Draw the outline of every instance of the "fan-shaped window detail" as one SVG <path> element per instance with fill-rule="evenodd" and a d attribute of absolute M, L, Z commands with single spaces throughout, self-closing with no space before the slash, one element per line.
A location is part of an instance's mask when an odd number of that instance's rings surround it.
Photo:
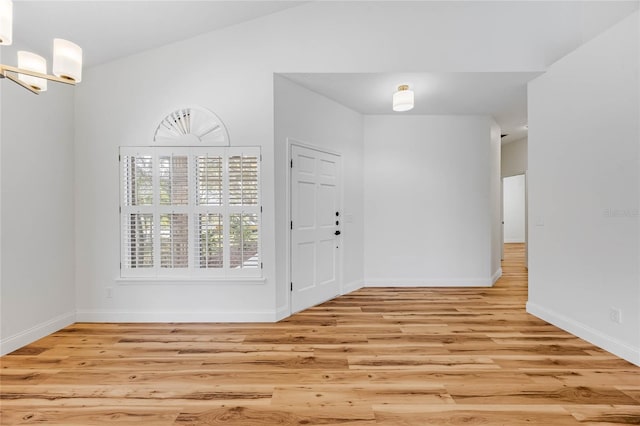
<path fill-rule="evenodd" d="M 191 144 L 195 141 L 207 146 L 229 146 L 229 138 L 227 130 L 220 118 L 210 111 L 206 109 L 198 107 L 190 107 L 177 110 L 169 114 L 161 121 L 156 130 L 154 136 L 154 142 L 161 144 L 183 145 L 187 145 Z"/>

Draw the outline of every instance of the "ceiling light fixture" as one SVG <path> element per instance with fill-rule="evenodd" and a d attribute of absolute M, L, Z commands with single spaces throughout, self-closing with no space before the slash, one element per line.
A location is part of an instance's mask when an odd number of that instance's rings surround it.
<path fill-rule="evenodd" d="M 414 106 L 414 92 L 410 90 L 408 85 L 400 85 L 397 90 L 393 95 L 393 110 L 399 112 L 407 111 L 411 110 Z"/>
<path fill-rule="evenodd" d="M 72 42 L 61 39 L 53 39 L 53 75 L 47 74 L 46 61 L 43 57 L 30 52 L 18 51 L 18 67 L 9 66 L 0 64 L 0 78 L 7 78 L 35 94 L 42 92 L 47 90 L 47 80 L 62 83 L 73 85 L 81 81 L 82 67 L 82 49 Z M 13 2 L 9 0 L 0 0 L 0 45 L 12 45 L 13 10 Z"/>

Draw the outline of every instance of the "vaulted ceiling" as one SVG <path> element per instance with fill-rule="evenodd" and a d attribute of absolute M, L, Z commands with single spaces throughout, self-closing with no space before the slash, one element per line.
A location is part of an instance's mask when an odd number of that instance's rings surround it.
<path fill-rule="evenodd" d="M 84 48 L 85 67 L 92 67 L 147 50 L 277 13 L 287 13 L 287 9 L 304 6 L 311 1 L 18 1 L 14 1 L 14 38 L 18 44 L 47 57 L 51 56 L 51 39 L 57 37 L 73 40 Z M 364 114 L 390 114 L 390 97 L 397 82 L 408 82 L 416 93 L 416 106 L 412 114 L 492 114 L 508 136 L 506 142 L 526 136 L 526 83 L 545 70 L 526 72 L 444 72 L 432 70 L 411 70 L 411 73 L 354 74 L 320 73 L 316 74 L 284 73 L 285 77 Z M 539 32 L 530 34 L 531 39 L 548 38 L 545 57 L 558 59 L 637 9 L 640 1 L 636 0 L 617 1 L 561 1 L 531 2 L 509 1 L 502 3 L 512 9 L 521 6 L 526 19 L 536 19 Z M 457 10 L 461 19 L 468 19 L 468 7 L 477 8 L 483 1 L 423 1 L 403 2 L 390 0 L 386 3 L 438 8 L 446 3 L 455 5 L 453 19 Z M 504 28 L 487 28 L 491 31 L 504 31 L 504 37 L 509 37 L 509 21 Z M 414 43 L 419 47 L 419 40 L 390 40 L 389 43 Z M 562 16 L 568 26 L 559 18 L 550 23 L 548 16 Z M 382 2 L 358 2 L 365 7 Z M 536 15 L 529 14 L 532 6 L 536 8 Z M 11 59 L 3 58 L 3 62 L 12 63 Z M 494 2 L 490 13 L 496 13 Z M 335 8 L 343 2 L 335 1 Z"/>

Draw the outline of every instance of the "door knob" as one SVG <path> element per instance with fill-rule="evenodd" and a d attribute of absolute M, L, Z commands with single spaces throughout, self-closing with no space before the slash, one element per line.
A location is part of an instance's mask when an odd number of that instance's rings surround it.
<path fill-rule="evenodd" d="M 337 230 L 336 230 L 334 234 L 336 235 L 340 235 L 341 233 L 341 231 Z"/>

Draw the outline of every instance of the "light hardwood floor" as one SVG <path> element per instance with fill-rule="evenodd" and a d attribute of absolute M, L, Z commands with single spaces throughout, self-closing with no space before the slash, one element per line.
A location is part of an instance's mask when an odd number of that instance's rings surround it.
<path fill-rule="evenodd" d="M 305 311 L 276 324 L 76 324 L 1 358 L 1 424 L 97 425 L 120 424 L 153 425 L 485 425 L 599 425 L 640 424 L 640 369 L 524 312 L 528 280 L 521 245 L 507 245 L 503 276 L 493 288 L 366 288 Z"/>

